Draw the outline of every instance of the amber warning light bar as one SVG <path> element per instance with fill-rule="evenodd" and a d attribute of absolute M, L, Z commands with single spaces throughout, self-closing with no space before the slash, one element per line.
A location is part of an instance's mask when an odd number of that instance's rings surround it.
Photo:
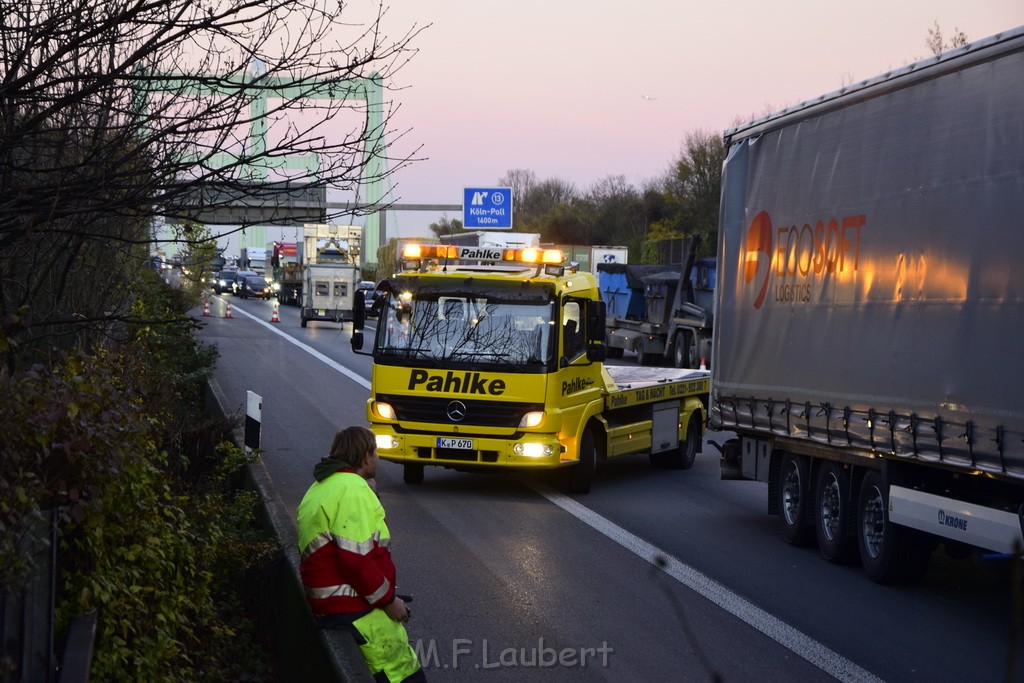
<path fill-rule="evenodd" d="M 408 243 L 403 250 L 403 260 L 438 259 L 454 259 L 532 264 L 561 264 L 565 260 L 562 251 L 557 249 L 543 249 L 532 247 L 513 249 L 505 249 L 481 247 Z"/>

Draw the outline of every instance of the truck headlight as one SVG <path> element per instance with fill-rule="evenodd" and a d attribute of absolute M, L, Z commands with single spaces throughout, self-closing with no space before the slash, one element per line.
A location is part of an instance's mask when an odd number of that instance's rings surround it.
<path fill-rule="evenodd" d="M 525 414 L 519 423 L 519 427 L 527 428 L 540 426 L 543 422 L 544 418 L 544 411 L 533 411 Z"/>
<path fill-rule="evenodd" d="M 392 420 L 396 419 L 396 414 L 394 409 L 390 404 L 382 402 L 376 402 L 374 405 L 376 414 L 383 419 Z"/>
<path fill-rule="evenodd" d="M 377 450 L 389 450 L 399 448 L 399 441 L 396 437 L 389 435 L 376 435 L 375 439 Z"/>
<path fill-rule="evenodd" d="M 549 444 L 535 443 L 531 441 L 526 443 L 516 443 L 513 447 L 513 452 L 517 455 L 521 456 L 538 458 L 553 455 L 554 451 L 553 447 Z"/>

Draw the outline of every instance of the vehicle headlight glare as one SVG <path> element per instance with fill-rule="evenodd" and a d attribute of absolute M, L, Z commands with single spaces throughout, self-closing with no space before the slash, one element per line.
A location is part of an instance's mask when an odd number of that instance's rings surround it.
<path fill-rule="evenodd" d="M 392 420 L 396 419 L 396 414 L 394 409 L 390 404 L 382 402 L 377 402 L 375 405 L 377 414 L 384 419 Z"/>
<path fill-rule="evenodd" d="M 544 419 L 544 411 L 533 411 L 525 414 L 521 420 L 519 426 L 525 428 L 536 427 L 541 425 Z"/>
<path fill-rule="evenodd" d="M 537 458 L 542 457 L 551 456 L 554 451 L 552 446 L 547 444 L 529 442 L 527 443 L 518 443 L 514 445 L 513 450 L 515 454 L 520 456 Z"/>
<path fill-rule="evenodd" d="M 399 448 L 399 443 L 398 438 L 390 435 L 375 435 L 376 446 L 378 450 L 389 450 Z"/>

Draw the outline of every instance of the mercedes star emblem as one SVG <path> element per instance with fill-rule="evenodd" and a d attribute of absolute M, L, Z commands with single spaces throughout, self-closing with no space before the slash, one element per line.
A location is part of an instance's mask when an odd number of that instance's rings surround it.
<path fill-rule="evenodd" d="M 466 417 L 467 409 L 464 403 L 455 399 L 449 403 L 447 407 L 447 415 L 451 421 L 458 422 L 462 420 Z"/>

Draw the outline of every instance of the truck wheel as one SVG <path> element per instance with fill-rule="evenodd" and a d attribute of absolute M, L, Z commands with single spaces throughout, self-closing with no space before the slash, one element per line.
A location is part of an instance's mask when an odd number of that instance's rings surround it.
<path fill-rule="evenodd" d="M 424 465 L 416 463 L 403 463 L 403 481 L 407 484 L 421 484 L 424 480 Z"/>
<path fill-rule="evenodd" d="M 638 366 L 649 366 L 654 364 L 656 355 L 644 352 L 642 340 L 637 342 L 634 349 L 637 359 Z"/>
<path fill-rule="evenodd" d="M 587 427 L 583 432 L 580 442 L 579 462 L 566 470 L 565 487 L 568 493 L 585 494 L 590 491 L 596 468 L 596 450 L 592 431 Z"/>
<path fill-rule="evenodd" d="M 862 566 L 870 579 L 879 584 L 908 583 L 918 581 L 927 570 L 930 555 L 929 548 L 923 535 L 915 530 L 890 523 L 888 519 L 888 493 L 879 472 L 873 470 L 866 473 L 861 485 L 858 501 L 858 542 Z"/>
<path fill-rule="evenodd" d="M 813 526 L 810 521 L 809 465 L 807 459 L 797 454 L 785 453 L 782 460 L 778 486 L 778 507 L 784 535 L 788 543 L 797 546 L 809 545 L 813 532 Z"/>
<path fill-rule="evenodd" d="M 851 523 L 850 478 L 849 471 L 837 463 L 829 461 L 824 463 L 819 471 L 815 493 L 815 529 L 820 553 L 828 562 L 842 563 L 849 562 L 855 556 L 855 537 L 850 533 Z"/>
<path fill-rule="evenodd" d="M 620 359 L 623 357 L 624 351 L 621 347 L 614 347 L 606 345 L 607 351 L 607 357 L 611 359 Z"/>
<path fill-rule="evenodd" d="M 682 369 L 689 369 L 693 367 L 690 360 L 692 356 L 690 352 L 690 345 L 689 338 L 693 335 L 680 331 L 675 336 L 673 346 L 673 353 L 674 367 Z"/>

